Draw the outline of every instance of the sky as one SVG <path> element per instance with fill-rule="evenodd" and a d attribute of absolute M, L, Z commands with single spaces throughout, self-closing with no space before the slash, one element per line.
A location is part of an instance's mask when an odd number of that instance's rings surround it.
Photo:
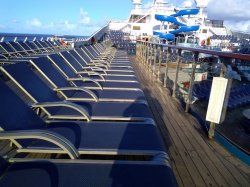
<path fill-rule="evenodd" d="M 111 20 L 127 19 L 129 15 L 132 5 L 131 0 L 0 0 L 1 9 L 0 24 L 0 33 L 19 33 L 42 34 L 74 35 L 87 36 L 91 34 L 106 24 Z M 250 0 L 209 0 L 208 7 L 208 18 L 219 19 L 224 19 L 227 26 L 238 31 L 245 31 L 250 32 L 250 11 L 246 10 L 250 8 Z M 166 1 L 175 5 L 183 5 L 186 0 L 166 0 Z M 152 0 L 143 0 L 142 2 L 146 7 Z"/>

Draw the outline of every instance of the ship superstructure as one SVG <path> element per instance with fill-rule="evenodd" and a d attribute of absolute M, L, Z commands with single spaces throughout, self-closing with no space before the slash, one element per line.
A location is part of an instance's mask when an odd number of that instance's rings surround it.
<path fill-rule="evenodd" d="M 152 1 L 151 5 L 147 7 L 142 6 L 141 0 L 132 0 L 133 6 L 134 6 L 127 20 L 119 21 L 111 21 L 108 27 L 112 30 L 119 30 L 126 34 L 128 40 L 134 41 L 139 39 L 149 40 L 153 37 L 158 36 L 162 39 L 171 40 L 175 40 L 176 43 L 190 43 L 197 44 L 200 46 L 204 44 L 204 43 L 209 45 L 218 46 L 222 43 L 226 47 L 230 41 L 232 33 L 229 29 L 224 26 L 223 20 L 209 20 L 207 17 L 207 7 L 208 1 L 195 0 L 195 8 L 191 6 L 193 3 L 188 3 L 183 7 L 178 7 L 171 4 L 162 0 L 156 0 Z M 165 35 L 170 34 L 172 35 Z"/>

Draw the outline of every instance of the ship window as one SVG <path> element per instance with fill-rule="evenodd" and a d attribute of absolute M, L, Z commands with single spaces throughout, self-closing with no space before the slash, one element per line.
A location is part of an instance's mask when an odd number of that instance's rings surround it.
<path fill-rule="evenodd" d="M 133 26 L 133 30 L 140 30 L 140 26 Z"/>
<path fill-rule="evenodd" d="M 135 22 L 142 18 L 144 16 L 142 15 L 131 15 L 129 22 Z"/>
<path fill-rule="evenodd" d="M 173 25 L 169 25 L 169 29 L 175 29 L 175 26 Z"/>
<path fill-rule="evenodd" d="M 146 23 L 146 17 L 142 17 L 144 18 L 139 18 L 141 19 L 137 22 L 140 23 Z"/>
<path fill-rule="evenodd" d="M 207 29 L 203 29 L 202 32 L 203 33 L 207 33 Z"/>

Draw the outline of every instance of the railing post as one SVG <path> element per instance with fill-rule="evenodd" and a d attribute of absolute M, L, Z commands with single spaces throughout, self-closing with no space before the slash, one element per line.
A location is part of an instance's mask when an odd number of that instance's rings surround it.
<path fill-rule="evenodd" d="M 226 65 L 224 64 L 227 64 L 231 62 L 231 58 L 221 57 L 220 56 L 221 64 L 221 68 L 220 77 L 225 77 L 227 69 Z M 210 122 L 210 126 L 209 128 L 208 135 L 209 139 L 213 139 L 214 135 L 214 132 L 216 127 L 216 123 L 212 122 Z M 225 112 L 226 114 L 226 111 Z"/>
<path fill-rule="evenodd" d="M 153 44 L 150 44 L 149 47 L 149 49 L 148 62 L 147 64 L 148 66 L 149 71 L 151 68 L 153 53 L 154 48 L 153 50 Z"/>
<path fill-rule="evenodd" d="M 144 42 L 142 42 L 143 48 L 143 57 L 142 55 L 143 59 L 142 63 L 145 64 L 146 60 L 147 50 L 146 43 Z"/>
<path fill-rule="evenodd" d="M 166 67 L 165 71 L 164 80 L 163 86 L 166 87 L 167 87 L 168 79 L 168 61 L 171 50 L 171 48 L 169 47 L 167 47 L 166 54 Z"/>
<path fill-rule="evenodd" d="M 192 64 L 192 71 L 190 79 L 188 94 L 188 98 L 186 103 L 185 112 L 188 112 L 189 110 L 190 105 L 192 101 L 192 93 L 194 81 L 195 78 L 196 64 L 198 62 L 198 58 L 199 54 L 200 53 L 196 52 L 194 54 L 194 60 Z"/>
<path fill-rule="evenodd" d="M 160 79 L 161 71 L 160 73 L 161 69 L 162 57 L 163 53 L 162 55 L 163 51 L 162 52 L 163 48 L 161 44 L 159 47 L 160 51 L 159 52 L 159 61 L 158 68 L 157 77 L 159 82 L 160 80 Z"/>
<path fill-rule="evenodd" d="M 148 66 L 148 62 L 150 50 L 149 43 L 145 42 L 146 49 L 145 60 L 145 65 Z"/>
<path fill-rule="evenodd" d="M 181 61 L 181 51 L 183 50 L 179 49 L 178 50 L 178 54 L 177 52 L 178 58 L 177 56 L 178 60 L 177 58 L 176 74 L 174 83 L 172 97 L 176 97 L 177 84 L 178 80 L 179 69 Z"/>
<path fill-rule="evenodd" d="M 157 54 L 157 50 L 158 46 L 156 44 L 154 48 L 154 54 L 153 52 L 154 56 L 153 60 L 152 71 L 153 75 L 155 75 L 156 64 Z"/>

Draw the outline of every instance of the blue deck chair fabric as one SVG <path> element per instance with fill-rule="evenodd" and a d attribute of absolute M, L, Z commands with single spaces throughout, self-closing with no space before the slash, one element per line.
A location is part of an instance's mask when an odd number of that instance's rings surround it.
<path fill-rule="evenodd" d="M 70 68 L 69 67 L 60 56 L 56 55 L 49 55 L 48 57 L 57 67 L 63 74 L 67 79 L 73 78 L 78 79 L 84 78 L 80 75 L 78 75 Z M 116 89 L 131 90 L 137 90 L 141 88 L 139 83 L 137 82 L 112 82 L 98 81 L 101 85 L 103 89 L 118 90 Z M 96 84 L 90 81 L 85 81 L 84 86 L 91 89 L 99 89 L 96 85 Z M 78 86 L 82 86 L 82 84 L 83 84 L 81 80 L 75 81 L 75 83 Z M 86 80 L 88 79 L 83 79 Z"/>
<path fill-rule="evenodd" d="M 28 42 L 30 41 L 24 43 L 33 50 L 34 50 L 39 53 L 47 53 L 47 51 L 42 48 L 40 48 L 33 42 Z"/>
<path fill-rule="evenodd" d="M 58 88 L 60 89 L 64 88 L 69 90 L 73 88 L 71 84 L 62 76 L 52 64 L 47 57 L 39 57 L 41 58 L 34 59 L 29 62 L 38 69 L 41 74 L 41 76 L 44 76 L 44 79 L 47 79 L 48 83 L 51 83 L 51 85 L 54 89 Z M 93 90 L 90 92 L 94 93 L 97 98 L 99 102 L 105 101 L 126 102 L 146 102 L 146 99 L 143 92 L 140 90 L 136 91 L 136 90 Z M 90 99 L 94 101 L 94 98 L 90 97 L 92 96 L 87 93 L 82 91 L 77 91 L 72 90 L 69 95 L 66 90 L 64 93 L 69 98 L 65 98 L 65 99 L 70 100 L 74 100 L 79 99 L 88 101 Z M 83 87 L 78 87 L 78 88 L 82 88 L 87 89 Z M 84 82 L 83 85 L 84 87 Z"/>
<path fill-rule="evenodd" d="M 1 42 L 3 43 L 0 43 L 0 47 L 4 50 L 6 55 L 4 56 L 13 57 L 22 57 L 22 55 L 18 53 L 9 45 L 5 42 Z"/>
<path fill-rule="evenodd" d="M 95 70 L 93 66 L 87 66 L 84 61 L 84 60 L 79 54 L 77 51 L 81 51 L 81 49 L 74 49 L 76 50 L 71 50 L 67 52 L 61 52 L 60 55 L 69 63 L 74 67 L 77 72 L 81 72 L 84 70 L 92 69 L 94 72 Z M 109 71 L 109 66 L 108 68 L 104 67 L 98 67 L 101 68 L 103 72 L 102 75 L 105 76 L 113 76 L 124 77 L 125 75 L 126 79 L 128 79 L 127 76 L 134 77 L 135 77 L 135 75 L 134 71 L 126 68 L 122 70 L 121 68 L 117 68 L 118 71 Z M 105 71 L 105 75 L 104 73 Z"/>
<path fill-rule="evenodd" d="M 110 163 L 100 162 L 90 163 L 86 162 L 80 163 L 54 162 L 44 160 L 46 161 L 39 161 L 19 162 L 11 164 L 4 162 L 8 166 L 0 179 L 0 187 L 26 187 L 30 186 L 43 187 L 71 187 L 94 186 L 100 186 L 104 187 L 117 186 L 130 187 L 134 186 L 139 187 L 148 187 L 161 186 L 176 187 L 178 186 L 176 180 L 170 167 L 164 164 L 158 165 L 144 163 L 143 165 L 136 162 L 128 163 L 125 162 L 121 163 Z"/>
<path fill-rule="evenodd" d="M 89 151 L 106 151 L 127 154 L 135 153 L 140 154 L 158 154 L 166 151 L 157 128 L 154 124 L 150 123 L 124 122 L 58 122 L 46 123 L 40 118 L 2 81 L 0 79 L 0 86 L 1 90 L 0 94 L 1 108 L 1 113 L 0 120 L 1 128 L 5 131 L 0 133 L 0 139 L 7 133 L 15 133 L 17 136 L 25 132 L 29 132 L 34 135 L 32 138 L 28 139 L 22 138 L 18 138 L 14 136 L 10 138 L 17 141 L 22 147 L 31 150 L 48 150 L 53 153 L 53 150 L 59 150 L 58 146 L 47 141 L 34 138 L 35 132 L 40 132 L 50 134 L 63 140 L 66 140 L 71 143 L 71 147 L 75 148 L 79 153 L 83 152 L 86 153 Z"/>
<path fill-rule="evenodd" d="M 11 45 L 13 49 L 16 49 L 14 50 L 23 56 L 29 56 L 29 53 L 22 48 L 17 42 L 10 41 L 9 44 L 10 45 Z"/>
<path fill-rule="evenodd" d="M 109 120 L 107 121 L 113 120 L 140 121 L 144 121 L 147 119 L 152 119 L 151 113 L 148 109 L 147 104 L 139 103 L 132 103 L 100 102 L 85 102 L 83 101 L 79 102 L 75 101 L 74 103 L 78 104 L 88 112 L 88 114 L 92 120 Z M 24 63 L 14 64 L 8 65 L 1 67 L 1 71 L 8 72 L 6 75 L 13 79 L 21 85 L 23 89 L 25 89 L 36 101 L 40 103 L 45 102 L 52 102 L 65 101 L 60 99 L 57 94 L 51 89 Z M 72 116 L 79 115 L 79 112 L 69 110 L 65 108 L 59 107 L 52 108 L 54 109 L 49 108 L 48 111 L 59 116 L 64 116 L 70 114 L 72 118 Z"/>
<path fill-rule="evenodd" d="M 106 80 L 104 81 L 119 82 L 136 82 L 137 80 L 135 76 L 129 76 L 119 75 L 115 76 L 109 75 L 103 75 L 102 78 Z M 75 66 L 78 64 L 74 63 L 76 61 L 64 61 L 66 64 L 66 62 L 71 65 L 68 65 L 70 66 L 68 67 L 73 69 L 75 73 L 82 72 L 83 72 L 83 68 L 82 68 L 78 65 L 79 66 Z M 93 73 L 96 73 L 93 71 L 94 72 L 89 72 L 93 74 L 90 74 L 88 75 L 86 70 L 85 69 L 85 74 L 82 74 L 82 76 L 87 76 L 96 80 L 103 80 L 98 76 L 94 75 Z M 73 51 L 69 51 L 70 54 L 75 52 Z M 53 54 L 50 56 L 55 56 L 58 54 Z M 60 57 L 53 57 L 58 59 Z"/>
<path fill-rule="evenodd" d="M 18 42 L 19 44 L 24 50 L 29 51 L 31 51 L 28 53 L 33 54 L 37 54 L 37 52 L 38 51 L 34 50 L 27 45 L 27 42 Z"/>

